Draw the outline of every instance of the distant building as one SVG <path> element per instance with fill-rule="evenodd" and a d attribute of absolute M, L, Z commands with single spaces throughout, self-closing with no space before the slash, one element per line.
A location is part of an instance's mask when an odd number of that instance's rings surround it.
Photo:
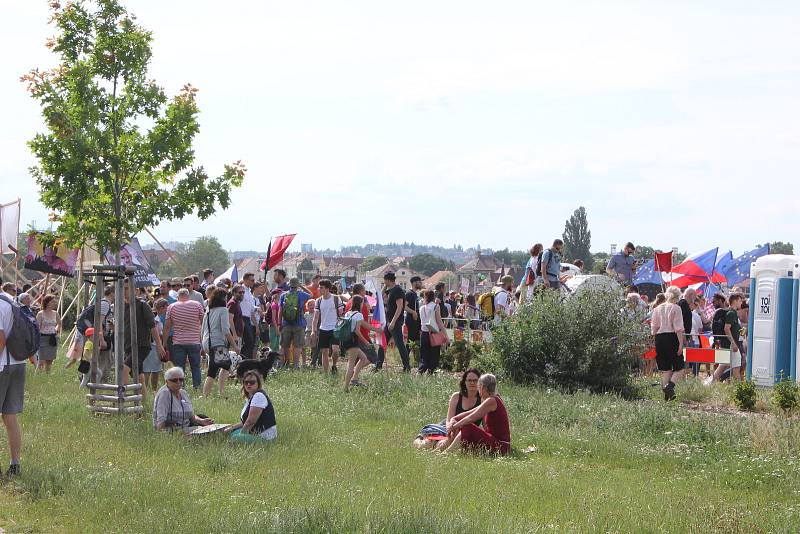
<path fill-rule="evenodd" d="M 301 243 L 300 248 L 301 252 L 304 253 L 311 253 L 314 251 L 313 246 L 313 244 L 309 243 Z"/>
<path fill-rule="evenodd" d="M 387 262 L 387 264 L 365 273 L 365 278 L 373 278 L 379 286 L 382 283 L 384 275 L 389 272 L 394 272 L 396 277 L 396 284 L 405 290 L 409 289 L 411 286 L 410 279 L 415 276 L 418 276 L 424 280 L 425 276 L 408 268 L 402 267 L 397 267 Z"/>
<path fill-rule="evenodd" d="M 475 252 L 475 256 L 470 260 L 455 271 L 459 277 L 468 278 L 470 281 L 470 287 L 478 289 L 490 287 L 496 283 L 499 272 L 504 266 L 492 255 L 483 255 L 480 248 Z"/>

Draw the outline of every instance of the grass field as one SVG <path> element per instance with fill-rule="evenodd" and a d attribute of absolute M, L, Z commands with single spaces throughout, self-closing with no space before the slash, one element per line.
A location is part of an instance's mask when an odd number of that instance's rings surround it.
<path fill-rule="evenodd" d="M 22 419 L 24 435 L 23 476 L 0 488 L 0 526 L 8 532 L 678 532 L 797 532 L 800 528 L 800 457 L 788 442 L 788 425 L 775 417 L 704 413 L 651 399 L 627 401 L 611 395 L 563 394 L 501 382 L 498 391 L 506 399 L 511 418 L 514 453 L 508 458 L 442 456 L 413 449 L 410 444 L 422 424 L 442 419 L 456 380 L 451 376 L 411 377 L 389 372 L 364 376 L 368 388 L 344 394 L 338 381 L 310 371 L 282 372 L 269 379 L 266 386 L 276 406 L 279 434 L 276 444 L 235 446 L 221 438 L 190 442 L 178 436 L 153 433 L 149 415 L 142 419 L 89 416 L 73 373 L 60 370 L 50 376 L 35 375 L 29 367 L 26 407 Z M 242 404 L 232 383 L 227 401 L 219 397 L 195 399 L 195 408 L 221 422 L 235 421 Z M 725 398 L 721 390 L 698 392 L 696 385 L 682 386 L 688 395 Z M 1 457 L 7 466 L 5 442 Z M 536 452 L 521 452 L 532 444 Z"/>

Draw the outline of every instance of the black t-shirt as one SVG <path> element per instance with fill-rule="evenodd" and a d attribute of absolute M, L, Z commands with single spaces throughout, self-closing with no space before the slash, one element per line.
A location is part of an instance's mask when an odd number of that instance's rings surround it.
<path fill-rule="evenodd" d="M 435 298 L 437 299 L 440 309 L 440 314 L 442 318 L 448 317 L 447 307 L 445 305 L 445 295 L 441 292 L 435 292 Z"/>
<path fill-rule="evenodd" d="M 155 323 L 155 317 L 147 304 L 136 298 L 137 343 L 139 347 L 150 347 L 151 343 L 151 331 Z M 130 320 L 130 305 L 125 302 L 124 309 L 124 316 L 125 336 L 124 345 L 126 353 L 131 353 Z"/>
<path fill-rule="evenodd" d="M 680 299 L 678 304 L 681 309 L 685 335 L 690 335 L 692 328 L 692 312 L 690 307 L 688 303 L 685 299 Z"/>
<path fill-rule="evenodd" d="M 411 309 L 417 312 L 417 319 L 415 320 L 411 313 L 407 313 L 405 319 L 405 324 L 409 326 L 414 326 L 420 324 L 419 312 L 419 302 L 417 293 L 413 290 L 408 290 L 405 295 L 406 306 Z"/>
<path fill-rule="evenodd" d="M 397 300 L 401 299 L 405 302 L 405 294 L 403 290 L 400 286 L 396 285 L 385 292 L 386 320 L 387 325 L 392 321 L 397 310 Z"/>

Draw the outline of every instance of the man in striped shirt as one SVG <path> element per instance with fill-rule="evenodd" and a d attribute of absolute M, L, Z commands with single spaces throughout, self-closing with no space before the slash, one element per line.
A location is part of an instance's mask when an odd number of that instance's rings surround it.
<path fill-rule="evenodd" d="M 178 292 L 177 301 L 169 306 L 167 310 L 166 321 L 163 331 L 163 344 L 166 344 L 168 333 L 172 330 L 173 341 L 171 349 L 171 360 L 173 364 L 183 369 L 188 358 L 191 367 L 193 387 L 198 390 L 201 384 L 200 358 L 201 354 L 201 327 L 204 314 L 203 305 L 190 299 L 189 288 L 181 288 Z"/>

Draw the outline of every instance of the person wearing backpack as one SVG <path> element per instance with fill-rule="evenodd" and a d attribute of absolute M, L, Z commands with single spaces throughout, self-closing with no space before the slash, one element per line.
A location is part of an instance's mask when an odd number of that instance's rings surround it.
<path fill-rule="evenodd" d="M 561 282 L 561 266 L 563 243 L 562 239 L 555 239 L 553 243 L 552 247 L 543 252 L 538 268 L 542 278 L 542 282 L 545 287 L 556 290 L 560 290 Z"/>
<path fill-rule="evenodd" d="M 333 348 L 334 342 L 334 332 L 338 319 L 342 315 L 344 308 L 340 297 L 331 293 L 333 286 L 330 280 L 324 279 L 319 282 L 320 297 L 316 300 L 312 322 L 311 338 L 316 341 L 317 347 L 321 354 L 323 370 L 326 374 L 329 370 L 335 374 L 338 357 L 338 351 Z M 329 365 L 332 352 L 332 367 Z"/>
<path fill-rule="evenodd" d="M 350 336 L 340 340 L 341 349 L 348 358 L 348 365 L 344 380 L 344 391 L 349 393 L 350 387 L 363 385 L 358 381 L 359 372 L 370 363 L 365 353 L 365 349 L 369 350 L 371 346 L 370 340 L 362 334 L 366 330 L 371 330 L 377 333 L 382 331 L 381 327 L 371 325 L 360 311 L 364 300 L 361 295 L 355 295 L 349 302 L 351 309 L 340 320 L 341 324 L 337 324 L 337 331 L 342 327 L 349 328 Z"/>
<path fill-rule="evenodd" d="M 0 413 L 8 438 L 10 457 L 10 463 L 6 476 L 20 475 L 20 457 L 22 445 L 22 434 L 17 415 L 23 412 L 26 361 L 36 350 L 27 355 L 26 343 L 21 344 L 24 350 L 20 350 L 19 338 L 21 333 L 24 342 L 26 332 L 22 331 L 27 327 L 21 321 L 29 321 L 21 312 L 13 300 L 13 296 L 4 291 L 0 295 Z M 15 333 L 17 326 L 21 330 Z M 34 323 L 28 333 L 35 327 Z M 38 339 L 38 327 L 36 333 Z"/>
<path fill-rule="evenodd" d="M 525 286 L 523 294 L 526 301 L 530 300 L 533 296 L 535 287 L 541 282 L 541 277 L 540 262 L 543 249 L 543 245 L 541 243 L 537 243 L 529 250 L 530 256 L 524 270 L 524 275 L 521 284 Z"/>
<path fill-rule="evenodd" d="M 743 295 L 734 293 L 729 296 L 727 308 L 718 309 L 715 313 L 712 323 L 712 331 L 715 341 L 723 349 L 728 349 L 732 350 L 733 372 L 728 371 L 731 366 L 726 364 L 720 364 L 711 376 L 704 381 L 704 385 L 709 385 L 716 381 L 723 381 L 728 374 L 735 379 L 740 378 L 740 371 L 742 364 L 742 355 L 744 351 L 744 345 L 739 338 L 741 329 L 738 312 L 743 302 Z"/>
<path fill-rule="evenodd" d="M 280 312 L 279 310 L 281 329 L 280 333 L 281 355 L 285 365 L 288 365 L 289 349 L 294 346 L 294 366 L 299 368 L 300 358 L 305 346 L 305 333 L 306 323 L 303 312 L 307 301 L 311 298 L 310 294 L 299 289 L 300 283 L 298 278 L 291 278 L 289 285 L 289 291 L 281 294 L 280 299 Z"/>

